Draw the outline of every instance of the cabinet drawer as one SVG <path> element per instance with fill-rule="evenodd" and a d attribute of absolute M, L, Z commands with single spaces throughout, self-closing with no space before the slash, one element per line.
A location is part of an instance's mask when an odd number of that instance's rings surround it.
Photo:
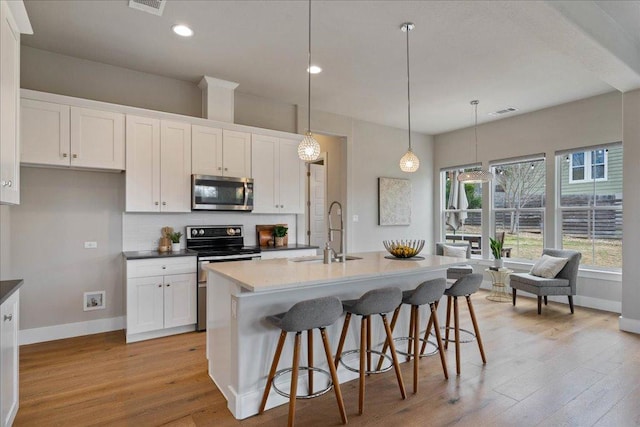
<path fill-rule="evenodd" d="M 154 258 L 155 259 L 134 260 L 127 261 L 127 278 L 155 276 L 161 276 L 175 274 L 179 274 L 196 273 L 197 267 L 196 256 L 190 257 Z"/>

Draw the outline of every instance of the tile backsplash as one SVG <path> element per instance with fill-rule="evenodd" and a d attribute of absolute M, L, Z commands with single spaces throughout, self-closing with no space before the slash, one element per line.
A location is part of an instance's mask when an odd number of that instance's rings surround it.
<path fill-rule="evenodd" d="M 161 236 L 161 228 L 165 226 L 173 227 L 175 231 L 182 231 L 181 246 L 185 248 L 185 227 L 192 225 L 243 225 L 245 234 L 245 245 L 257 245 L 255 226 L 259 224 L 266 224 L 287 223 L 289 228 L 289 243 L 295 243 L 297 232 L 296 233 L 297 218 L 305 218 L 301 215 L 277 215 L 225 212 L 195 212 L 186 214 L 123 213 L 123 251 L 136 251 L 155 250 L 158 246 L 158 241 Z"/>

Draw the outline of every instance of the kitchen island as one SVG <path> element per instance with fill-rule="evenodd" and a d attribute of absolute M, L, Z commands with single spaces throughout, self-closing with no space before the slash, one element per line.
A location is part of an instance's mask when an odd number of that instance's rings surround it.
<path fill-rule="evenodd" d="M 446 276 L 445 269 L 453 265 L 469 263 L 467 259 L 428 255 L 421 260 L 388 259 L 387 251 L 351 254 L 358 258 L 341 263 L 323 264 L 321 259 L 276 259 L 207 264 L 204 268 L 208 271 L 207 292 L 207 354 L 210 376 L 227 400 L 229 409 L 238 420 L 257 414 L 261 397 L 280 331 L 264 320 L 266 316 L 287 311 L 295 302 L 325 296 L 336 296 L 343 300 L 358 298 L 368 290 L 395 285 L 403 290 L 413 289 L 424 280 Z M 279 369 L 291 366 L 293 334 L 290 335 L 281 356 Z M 345 345 L 345 350 L 357 348 L 358 320 L 352 321 Z M 326 329 L 334 352 L 342 325 L 340 320 Z M 409 313 L 403 313 L 396 328 L 396 336 L 407 335 Z M 380 321 L 375 320 L 372 324 L 374 343 L 383 344 L 383 329 Z M 322 347 L 316 344 L 313 355 L 318 367 L 326 368 Z M 339 366 L 338 373 L 341 383 L 356 378 L 357 374 Z M 266 408 L 273 407 L 288 402 L 284 397 L 271 393 Z M 279 387 L 288 391 L 288 379 L 283 378 Z M 302 346 L 301 361 L 307 361 L 306 346 Z"/>

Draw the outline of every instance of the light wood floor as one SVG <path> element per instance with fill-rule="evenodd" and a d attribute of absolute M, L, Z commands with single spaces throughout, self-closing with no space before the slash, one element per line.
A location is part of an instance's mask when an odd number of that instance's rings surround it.
<path fill-rule="evenodd" d="M 619 332 L 617 315 L 577 307 L 575 315 L 571 316 L 567 305 L 550 303 L 538 317 L 534 299 L 519 298 L 515 310 L 510 303 L 487 302 L 482 291 L 473 297 L 489 363 L 482 367 L 476 342 L 462 345 L 463 360 L 461 377 L 455 377 L 455 357 L 453 347 L 448 350 L 450 380 L 444 381 L 438 356 L 423 359 L 419 394 L 411 394 L 412 364 L 402 364 L 409 397 L 401 401 L 393 371 L 368 378 L 364 416 L 357 416 L 357 380 L 342 387 L 350 425 L 395 426 L 481 426 L 485 425 L 512 426 L 625 426 L 640 425 L 640 336 Z M 20 406 L 15 426 L 73 426 L 96 425 L 139 426 L 169 425 L 174 426 L 229 426 L 286 425 L 287 409 L 284 405 L 241 422 L 235 420 L 226 409 L 226 402 L 208 377 L 204 351 L 206 334 L 194 333 L 126 345 L 121 331 L 20 347 Z M 320 398 L 299 402 L 295 422 L 301 426 L 342 425 L 332 392 Z M 464 304 L 460 316 L 468 324 L 468 315 Z"/>

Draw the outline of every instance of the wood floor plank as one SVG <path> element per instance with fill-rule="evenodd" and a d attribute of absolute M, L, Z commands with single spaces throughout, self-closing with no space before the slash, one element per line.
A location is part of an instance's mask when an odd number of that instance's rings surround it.
<path fill-rule="evenodd" d="M 572 317 L 566 305 L 550 302 L 538 316 L 535 299 L 519 298 L 517 307 L 485 300 L 486 292 L 478 292 L 473 301 L 488 361 L 483 365 L 475 341 L 461 346 L 461 375 L 456 377 L 453 345 L 446 353 L 450 379 L 444 380 L 438 355 L 422 359 L 419 372 L 419 392 L 401 400 L 394 372 L 368 376 L 364 415 L 358 415 L 358 393 L 357 380 L 344 384 L 342 390 L 350 426 L 385 426 L 574 425 L 623 426 L 640 424 L 640 336 L 618 331 L 616 314 L 578 308 Z M 276 426 L 287 424 L 288 407 L 283 405 L 242 421 L 234 420 L 227 408 L 227 403 L 208 376 L 205 354 L 205 333 L 191 333 L 126 345 L 122 331 L 21 346 L 20 369 L 20 407 L 14 426 L 144 426 L 197 427 Z M 320 398 L 297 402 L 296 424 L 312 426 L 342 426 L 334 395 L 328 393 Z M 412 376 L 412 363 L 403 363 L 400 367 L 406 383 Z M 462 327 L 472 329 L 465 307 L 460 312 Z"/>

